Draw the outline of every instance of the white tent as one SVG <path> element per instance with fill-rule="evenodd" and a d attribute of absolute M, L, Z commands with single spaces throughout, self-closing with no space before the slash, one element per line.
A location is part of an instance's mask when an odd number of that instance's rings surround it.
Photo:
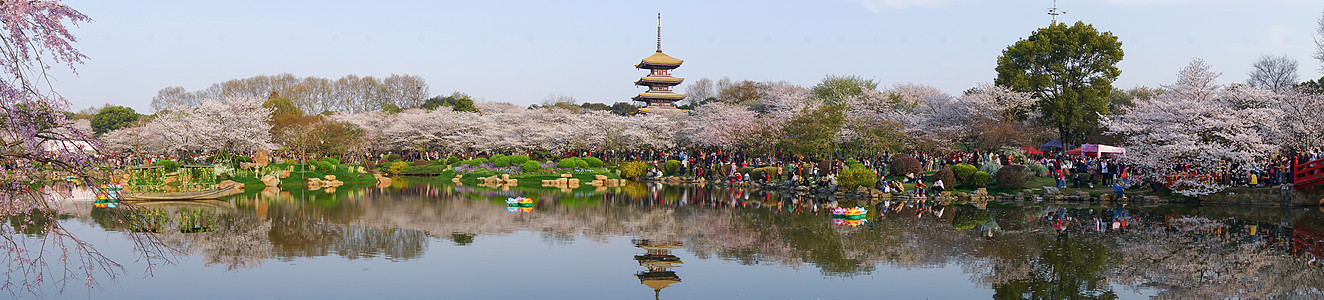
<path fill-rule="evenodd" d="M 1097 144 L 1085 144 L 1080 147 L 1066 152 L 1066 154 L 1071 155 L 1093 156 L 1098 157 L 1107 154 L 1125 155 L 1125 150 L 1124 148 L 1105 145 Z"/>

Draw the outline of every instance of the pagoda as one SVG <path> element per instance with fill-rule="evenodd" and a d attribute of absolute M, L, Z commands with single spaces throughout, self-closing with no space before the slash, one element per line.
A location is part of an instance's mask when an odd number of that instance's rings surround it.
<path fill-rule="evenodd" d="M 658 18 L 658 29 L 657 48 L 654 54 L 644 59 L 634 67 L 641 69 L 650 69 L 649 75 L 636 81 L 635 85 L 648 87 L 648 91 L 635 96 L 632 100 L 645 102 L 645 106 L 640 109 L 641 111 L 676 110 L 674 102 L 684 99 L 686 95 L 672 92 L 672 88 L 682 82 L 683 78 L 671 76 L 671 70 L 679 67 L 684 62 L 662 52 L 660 33 L 660 12 Z"/>
<path fill-rule="evenodd" d="M 631 241 L 638 247 L 647 251 L 645 255 L 637 255 L 633 258 L 648 270 L 640 272 L 634 275 L 646 286 L 655 290 L 655 299 L 659 299 L 661 290 L 673 284 L 681 282 L 681 280 L 674 271 L 668 269 L 680 267 L 682 262 L 677 256 L 670 254 L 671 250 L 683 248 L 684 243 L 676 241 L 659 241 L 643 239 L 638 239 Z"/>

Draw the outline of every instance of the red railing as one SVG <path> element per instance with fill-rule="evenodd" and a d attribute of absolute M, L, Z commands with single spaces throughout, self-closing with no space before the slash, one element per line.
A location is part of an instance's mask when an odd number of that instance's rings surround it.
<path fill-rule="evenodd" d="M 1292 229 L 1291 249 L 1294 255 L 1301 255 L 1307 252 L 1318 257 L 1324 257 L 1324 236 L 1315 231 L 1298 226 Z"/>
<path fill-rule="evenodd" d="M 1304 188 L 1316 185 L 1324 182 L 1324 159 L 1319 159 L 1307 162 L 1294 164 L 1293 170 L 1295 179 L 1293 183 L 1296 188 Z"/>

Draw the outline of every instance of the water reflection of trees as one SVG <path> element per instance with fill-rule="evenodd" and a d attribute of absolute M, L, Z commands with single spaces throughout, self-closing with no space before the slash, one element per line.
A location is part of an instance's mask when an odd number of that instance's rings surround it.
<path fill-rule="evenodd" d="M 1115 298 L 1114 284 L 1154 293 L 1163 298 L 1248 298 L 1319 295 L 1324 273 L 1285 252 L 1282 240 L 1250 239 L 1244 229 L 1218 233 L 1176 231 L 1163 226 L 1165 209 L 1134 210 L 1136 218 L 1127 231 L 1084 231 L 1078 226 L 1057 232 L 1037 217 L 1054 208 L 1038 206 L 995 206 L 984 210 L 971 206 L 929 203 L 871 216 L 869 222 L 856 228 L 833 225 L 819 204 L 772 193 L 634 186 L 647 192 L 618 190 L 564 194 L 514 190 L 507 191 L 414 184 L 401 189 L 367 189 L 329 205 L 295 199 L 235 198 L 241 207 L 263 212 L 254 219 L 270 221 L 269 240 L 274 257 L 318 256 L 336 253 L 350 258 L 380 255 L 408 260 L 426 251 L 426 236 L 453 240 L 458 245 L 472 244 L 477 236 L 528 231 L 538 232 L 548 243 L 563 243 L 576 239 L 602 241 L 618 236 L 682 242 L 688 253 L 702 259 L 716 258 L 747 264 L 769 264 L 795 268 L 810 266 L 829 276 L 852 276 L 871 273 L 884 266 L 903 269 L 959 266 L 977 283 L 995 290 L 995 297 L 1024 298 Z M 1295 218 L 1289 212 L 1237 209 L 1236 217 L 1271 219 L 1265 224 L 1286 224 Z M 534 213 L 506 212 L 503 200 L 510 195 L 538 198 Z M 1070 210 L 1070 215 L 1083 220 L 1105 213 L 1084 208 Z M 1203 208 L 1185 211 L 1213 216 L 1219 214 Z M 1260 236 L 1272 230 L 1291 230 L 1264 224 Z M 1231 228 L 1245 225 L 1230 220 Z"/>

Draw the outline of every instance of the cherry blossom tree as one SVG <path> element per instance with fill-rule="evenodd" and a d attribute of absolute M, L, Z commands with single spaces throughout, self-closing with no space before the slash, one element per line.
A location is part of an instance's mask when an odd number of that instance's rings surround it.
<path fill-rule="evenodd" d="M 1168 180 L 1183 195 L 1193 196 L 1211 194 L 1229 186 L 1225 183 L 1202 175 L 1230 172 L 1256 171 L 1263 167 L 1256 164 L 1277 151 L 1278 147 L 1268 139 L 1278 127 L 1281 111 L 1274 108 L 1277 104 L 1273 93 L 1244 86 L 1223 86 L 1214 81 L 1220 75 L 1202 60 L 1196 59 L 1180 72 L 1176 83 L 1163 87 L 1168 91 L 1152 100 L 1142 101 L 1123 114 L 1103 118 L 1109 134 L 1124 136 L 1128 148 L 1127 159 L 1137 165 L 1155 171 L 1141 174 L 1157 180 Z"/>
<path fill-rule="evenodd" d="M 124 271 L 122 266 L 103 255 L 93 246 L 68 231 L 58 221 L 37 223 L 31 220 L 42 218 L 53 220 L 59 213 L 58 199 L 67 196 L 43 187 L 49 175 L 66 175 L 78 178 L 86 185 L 96 184 L 97 180 L 86 171 L 95 167 L 94 153 L 79 147 L 46 147 L 51 144 L 80 143 L 101 149 L 84 127 L 66 119 L 62 111 L 69 107 L 69 103 L 53 90 L 48 73 L 58 64 L 75 70 L 87 57 L 74 46 L 76 38 L 67 27 L 91 20 L 88 16 L 55 0 L 0 1 L 0 44 L 0 71 L 7 76 L 0 76 L 0 164 L 6 171 L 0 173 L 0 216 L 26 222 L 0 228 L 0 258 L 7 263 L 8 273 L 0 289 L 32 291 L 39 286 L 51 282 L 61 285 L 83 282 L 90 288 L 97 284 L 94 274 L 107 273 L 111 278 Z M 150 240 L 134 238 L 136 250 L 151 263 L 159 257 L 146 250 L 160 248 L 148 244 Z M 36 236 L 24 236 L 25 231 L 42 233 Z M 43 275 L 54 270 L 57 274 L 49 278 Z M 59 263 L 48 264 L 52 258 L 58 258 Z M 36 249 L 28 248 L 34 245 L 44 246 Z"/>
<path fill-rule="evenodd" d="M 1282 112 L 1281 127 L 1275 140 L 1285 151 L 1302 153 L 1309 152 L 1317 152 L 1324 148 L 1324 118 L 1319 118 L 1319 109 L 1324 106 L 1324 95 L 1290 91 L 1281 95 L 1277 108 Z"/>
<path fill-rule="evenodd" d="M 129 127 L 110 132 L 103 139 L 110 148 L 152 153 L 164 153 L 199 150 L 227 151 L 232 152 L 271 147 L 271 109 L 262 107 L 260 98 L 246 98 L 232 97 L 218 100 L 204 100 L 198 108 L 168 112 L 138 127 Z"/>

